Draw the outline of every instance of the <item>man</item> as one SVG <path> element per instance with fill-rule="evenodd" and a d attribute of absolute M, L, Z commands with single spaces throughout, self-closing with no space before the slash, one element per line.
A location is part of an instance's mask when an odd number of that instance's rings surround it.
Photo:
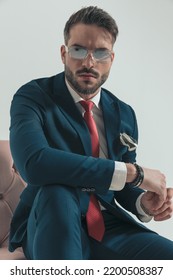
<path fill-rule="evenodd" d="M 164 175 L 159 171 L 141 167 L 135 163 L 136 159 L 136 142 L 138 137 L 137 124 L 133 109 L 107 90 L 101 87 L 108 77 L 114 58 L 113 46 L 118 34 L 118 28 L 113 18 L 101 9 L 91 6 L 80 10 L 71 16 L 65 26 L 64 33 L 65 45 L 61 46 L 61 57 L 65 68 L 64 72 L 49 78 L 38 79 L 30 82 L 19 89 L 12 100 L 10 137 L 11 149 L 15 164 L 23 178 L 29 184 L 22 195 L 12 221 L 9 247 L 12 252 L 17 246 L 22 246 L 27 259 L 173 259 L 173 242 L 144 227 L 141 223 L 137 223 L 126 211 L 130 211 L 142 221 L 147 222 L 154 218 L 157 222 L 170 218 L 173 212 L 173 206 L 171 201 L 173 194 L 173 188 L 166 188 L 166 180 Z M 97 217 L 90 217 L 96 213 Z M 118 207 L 117 202 L 123 207 Z"/>

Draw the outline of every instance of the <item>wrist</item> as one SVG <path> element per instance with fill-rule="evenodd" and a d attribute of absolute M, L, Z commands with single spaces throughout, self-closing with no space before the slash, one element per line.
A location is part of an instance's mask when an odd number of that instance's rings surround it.
<path fill-rule="evenodd" d="M 135 164 L 130 163 L 126 163 L 127 173 L 127 175 L 126 182 L 129 183 L 133 182 L 136 178 L 137 176 L 137 171 L 134 165 Z"/>
<path fill-rule="evenodd" d="M 135 163 L 134 162 L 135 169 L 136 167 L 137 174 L 136 179 L 135 177 L 134 181 L 131 182 L 131 184 L 137 187 L 139 187 L 142 183 L 144 179 L 144 172 L 142 167 Z"/>
<path fill-rule="evenodd" d="M 144 205 L 141 200 L 140 202 L 140 206 L 142 210 L 143 210 L 145 214 L 149 216 L 153 216 L 149 211 Z"/>
<path fill-rule="evenodd" d="M 127 183 L 129 183 L 137 187 L 139 187 L 142 183 L 144 179 L 144 172 L 142 168 L 142 167 L 135 163 L 133 164 L 126 164 L 127 170 Z"/>

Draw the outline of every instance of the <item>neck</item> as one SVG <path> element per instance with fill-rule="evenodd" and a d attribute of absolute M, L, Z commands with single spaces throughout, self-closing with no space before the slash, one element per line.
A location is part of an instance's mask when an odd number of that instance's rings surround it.
<path fill-rule="evenodd" d="M 77 92 L 77 93 L 82 99 L 86 100 L 90 100 L 91 99 L 98 94 L 99 90 L 98 91 L 92 94 L 84 94 Z"/>

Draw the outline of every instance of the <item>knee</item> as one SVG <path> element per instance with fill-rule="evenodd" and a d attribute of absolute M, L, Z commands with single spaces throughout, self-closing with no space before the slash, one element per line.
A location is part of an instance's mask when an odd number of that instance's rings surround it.
<path fill-rule="evenodd" d="M 78 192 L 74 189 L 66 186 L 60 185 L 53 185 L 49 186 L 45 186 L 41 188 L 38 194 L 37 201 L 37 209 L 43 209 L 43 210 L 47 209 L 49 212 L 52 211 L 52 213 L 56 213 L 63 214 L 63 217 L 68 214 L 69 217 L 75 213 L 79 214 L 80 209 L 80 205 L 77 193 Z"/>
<path fill-rule="evenodd" d="M 39 195 L 43 200 L 47 200 L 49 199 L 53 201 L 53 200 L 58 201 L 62 203 L 67 200 L 71 201 L 74 200 L 78 201 L 78 196 L 76 191 L 75 188 L 68 187 L 63 185 L 57 185 L 59 184 L 55 185 L 45 186 L 40 189 L 40 193 Z"/>

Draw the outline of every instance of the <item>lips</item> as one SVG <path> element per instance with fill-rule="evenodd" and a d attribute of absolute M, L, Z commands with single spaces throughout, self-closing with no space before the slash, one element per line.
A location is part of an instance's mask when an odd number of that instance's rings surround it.
<path fill-rule="evenodd" d="M 86 78 L 96 78 L 96 76 L 92 74 L 86 73 L 82 73 L 78 75 Z"/>
<path fill-rule="evenodd" d="M 82 68 L 84 69 L 78 70 L 76 74 L 79 76 L 86 78 L 89 78 L 87 79 L 92 78 L 98 78 L 99 76 L 99 74 L 92 69 Z"/>

